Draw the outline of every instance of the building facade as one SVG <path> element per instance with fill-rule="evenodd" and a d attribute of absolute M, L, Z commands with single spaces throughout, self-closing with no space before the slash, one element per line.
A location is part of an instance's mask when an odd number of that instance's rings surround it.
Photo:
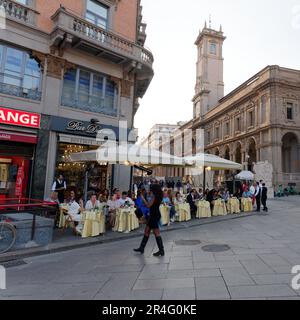
<path fill-rule="evenodd" d="M 262 178 L 267 179 L 262 171 L 266 170 L 271 177 L 269 187 L 276 188 L 280 185 L 287 186 L 294 183 L 300 188 L 300 70 L 294 70 L 274 65 L 265 68 L 224 97 L 223 66 L 223 45 L 225 38 L 221 26 L 217 32 L 205 24 L 195 43 L 198 53 L 196 76 L 195 96 L 193 98 L 193 119 L 179 129 L 179 135 L 187 129 L 193 130 L 192 150 L 193 154 L 203 151 L 203 146 L 197 146 L 195 137 L 197 129 L 204 129 L 204 151 L 208 153 L 243 164 L 245 170 L 257 170 Z M 219 184 L 227 180 L 232 180 L 233 172 L 220 171 L 214 173 L 214 183 Z M 159 168 L 161 176 L 167 174 L 166 169 Z M 177 168 L 172 174 L 177 175 Z M 198 181 L 202 181 L 201 177 Z"/>
<path fill-rule="evenodd" d="M 128 190 L 131 179 L 131 169 L 125 166 L 94 163 L 69 163 L 68 158 L 70 153 L 92 150 L 99 147 L 103 141 L 97 141 L 96 137 L 99 130 L 109 130 L 119 140 L 119 121 L 126 121 L 128 130 L 132 129 L 134 117 L 139 105 L 139 98 L 143 97 L 153 77 L 153 54 L 143 47 L 146 39 L 145 26 L 142 20 L 142 9 L 140 0 L 63 0 L 57 1 L 24 0 L 1 2 L 1 6 L 6 15 L 6 27 L 0 30 L 0 63 L 1 67 L 0 88 L 0 167 L 3 174 L 0 191 L 3 197 L 16 197 L 16 182 L 22 176 L 22 195 L 40 198 L 48 196 L 55 176 L 60 173 L 64 174 L 69 187 L 82 193 L 86 182 L 93 189 L 101 189 L 116 185 L 121 189 Z M 17 114 L 30 118 L 38 116 L 38 125 L 30 126 L 24 121 L 17 121 Z"/>
<path fill-rule="evenodd" d="M 242 164 L 246 170 L 253 170 L 256 164 L 270 163 L 273 168 L 273 186 L 277 187 L 281 184 L 285 186 L 291 183 L 300 186 L 300 71 L 276 66 L 268 66 L 259 72 L 237 88 L 225 96 L 224 95 L 222 46 L 225 39 L 221 26 L 219 32 L 205 26 L 195 43 L 198 49 L 197 75 L 194 102 L 194 116 L 190 126 L 194 131 L 199 128 L 203 128 L 205 132 L 205 151 Z M 216 172 L 215 177 L 215 182 L 221 182 L 229 179 L 231 174 L 227 172 Z"/>

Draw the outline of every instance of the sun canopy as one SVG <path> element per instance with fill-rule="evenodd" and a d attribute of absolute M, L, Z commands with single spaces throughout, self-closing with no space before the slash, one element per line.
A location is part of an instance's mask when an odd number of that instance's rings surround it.
<path fill-rule="evenodd" d="M 74 153 L 70 155 L 71 162 L 84 162 L 95 161 L 103 163 L 118 164 L 143 166 L 151 168 L 157 166 L 175 166 L 175 167 L 188 165 L 184 162 L 184 158 L 178 157 L 149 148 L 145 148 L 138 145 L 127 145 L 103 147 L 96 150 L 89 151 L 80 153 Z"/>
<path fill-rule="evenodd" d="M 202 167 L 209 167 L 213 170 L 242 170 L 242 165 L 219 157 L 214 155 L 206 154 L 202 153 L 195 156 L 187 157 L 177 157 L 154 149 L 142 147 L 138 145 L 133 145 L 129 144 L 127 145 L 102 147 L 96 150 L 79 153 L 75 153 L 70 155 L 71 162 L 84 162 L 95 161 L 103 163 L 132 165 L 143 166 L 148 168 L 152 168 L 160 166 L 185 167 L 197 168 Z"/>
<path fill-rule="evenodd" d="M 254 181 L 254 174 L 252 172 L 248 171 L 241 171 L 235 178 L 239 180 L 241 180 Z"/>
<path fill-rule="evenodd" d="M 230 161 L 231 160 L 224 159 L 214 155 L 202 153 L 200 153 L 195 156 L 187 157 L 185 157 L 185 161 L 187 165 L 193 166 L 200 167 L 198 166 L 208 167 L 212 170 L 242 170 L 242 165 L 238 163 Z"/>

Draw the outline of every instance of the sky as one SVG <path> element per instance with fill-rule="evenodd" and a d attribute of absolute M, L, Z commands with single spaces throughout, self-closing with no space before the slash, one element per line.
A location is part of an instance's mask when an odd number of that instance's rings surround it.
<path fill-rule="evenodd" d="M 180 121 L 186 121 L 192 118 L 193 105 L 191 101 L 194 95 L 196 76 L 197 49 L 194 43 L 199 33 L 203 28 L 206 19 L 208 23 L 211 14 L 212 28 L 219 30 L 221 23 L 226 40 L 223 47 L 225 94 L 227 94 L 268 65 L 277 65 L 300 70 L 300 0 L 211 0 L 207 1 L 199 0 L 142 0 L 143 12 L 143 19 L 147 24 L 147 38 L 145 46 L 151 50 L 154 56 L 154 77 L 144 97 L 140 101 L 140 107 L 135 118 L 135 127 L 139 129 L 139 135 L 140 139 L 147 136 L 153 124 L 162 123 L 174 124 Z"/>

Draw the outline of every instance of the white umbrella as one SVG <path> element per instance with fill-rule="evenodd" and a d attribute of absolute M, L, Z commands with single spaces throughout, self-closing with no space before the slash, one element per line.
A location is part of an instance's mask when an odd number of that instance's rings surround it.
<path fill-rule="evenodd" d="M 70 160 L 73 162 L 84 162 L 95 161 L 103 163 L 107 163 L 131 165 L 140 165 L 152 167 L 157 166 L 187 166 L 183 158 L 178 157 L 165 153 L 159 151 L 154 149 L 141 147 L 140 145 L 126 144 L 121 146 L 108 144 L 108 146 L 103 146 L 95 150 L 84 152 L 78 153 L 74 153 L 70 155 Z"/>
<path fill-rule="evenodd" d="M 254 181 L 254 174 L 252 172 L 248 171 L 242 171 L 237 175 L 234 177 L 239 180 Z"/>
<path fill-rule="evenodd" d="M 188 165 L 198 167 L 208 167 L 212 169 L 210 170 L 242 170 L 242 165 L 238 163 L 213 155 L 209 154 L 200 153 L 195 156 L 189 157 L 185 157 L 185 163 Z"/>

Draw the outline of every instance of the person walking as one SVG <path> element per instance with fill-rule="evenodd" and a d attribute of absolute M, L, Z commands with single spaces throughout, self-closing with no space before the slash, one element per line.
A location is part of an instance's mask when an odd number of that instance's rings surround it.
<path fill-rule="evenodd" d="M 260 184 L 258 181 L 256 187 L 256 191 L 255 195 L 257 208 L 257 210 L 255 211 L 260 212 L 261 204 L 261 189 Z"/>
<path fill-rule="evenodd" d="M 53 184 L 52 189 L 53 192 L 57 192 L 58 198 L 60 204 L 64 203 L 65 197 L 65 190 L 67 189 L 66 185 L 66 181 L 64 179 L 63 175 L 60 174 L 56 180 L 55 180 Z"/>
<path fill-rule="evenodd" d="M 150 209 L 150 213 L 144 233 L 144 236 L 141 243 L 139 248 L 134 250 L 135 252 L 139 252 L 144 255 L 144 250 L 146 246 L 150 236 L 152 229 L 156 239 L 157 245 L 160 250 L 152 255 L 157 257 L 162 256 L 165 254 L 164 250 L 163 241 L 160 234 L 159 226 L 160 218 L 161 220 L 160 208 L 163 198 L 163 193 L 159 184 L 152 184 L 150 192 L 151 200 L 148 202 L 142 194 L 141 197 L 146 206 Z"/>
<path fill-rule="evenodd" d="M 262 191 L 261 200 L 263 207 L 263 211 L 268 212 L 267 203 L 267 194 L 268 190 L 264 182 L 262 185 Z"/>

